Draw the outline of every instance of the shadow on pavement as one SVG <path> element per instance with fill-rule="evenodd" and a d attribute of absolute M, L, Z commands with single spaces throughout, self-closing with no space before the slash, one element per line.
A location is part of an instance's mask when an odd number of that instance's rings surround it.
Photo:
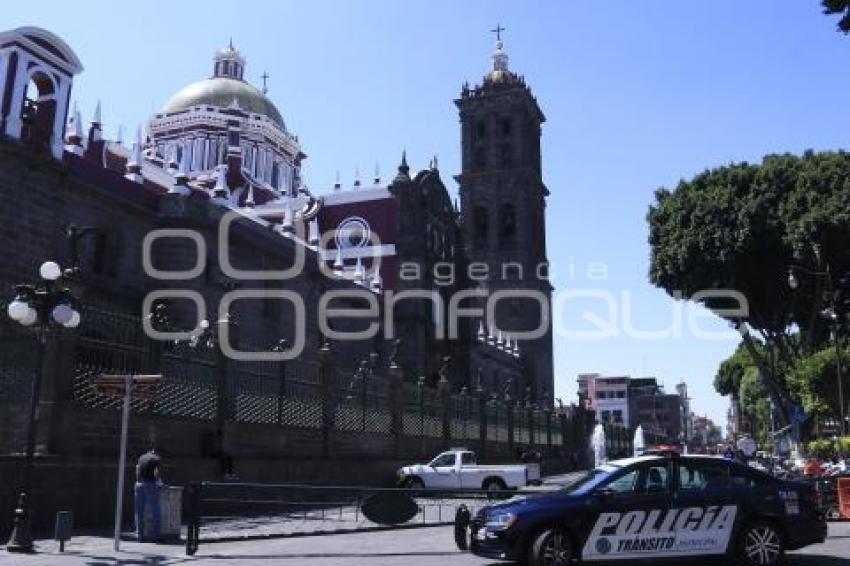
<path fill-rule="evenodd" d="M 259 554 L 248 554 L 244 555 L 236 554 L 222 554 L 198 555 L 197 558 L 202 558 L 206 560 L 238 560 L 242 559 L 263 560 L 288 559 L 333 558 L 371 558 L 394 557 L 456 556 L 460 553 L 456 551 L 450 552 L 417 552 L 391 552 L 385 553 L 375 552 L 371 553 L 367 552 L 336 553 L 332 552 L 322 553 L 278 553 L 265 555 Z M 492 566 L 499 566 L 497 563 Z"/>
<path fill-rule="evenodd" d="M 850 566 L 850 558 L 825 555 L 798 555 L 794 554 L 787 557 L 785 562 L 786 566 Z"/>
<path fill-rule="evenodd" d="M 173 564 L 177 562 L 182 562 L 183 560 L 172 557 L 157 555 L 145 555 L 138 558 L 121 559 L 105 556 L 86 556 L 86 566 L 164 566 L 167 564 Z"/>

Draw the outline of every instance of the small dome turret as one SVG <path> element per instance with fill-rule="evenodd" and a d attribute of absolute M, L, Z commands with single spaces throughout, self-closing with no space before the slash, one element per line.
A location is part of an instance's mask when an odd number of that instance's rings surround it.
<path fill-rule="evenodd" d="M 231 40 L 227 47 L 218 51 L 214 57 L 214 68 L 213 77 L 225 77 L 239 80 L 243 80 L 245 61 L 244 57 L 235 49 Z"/>

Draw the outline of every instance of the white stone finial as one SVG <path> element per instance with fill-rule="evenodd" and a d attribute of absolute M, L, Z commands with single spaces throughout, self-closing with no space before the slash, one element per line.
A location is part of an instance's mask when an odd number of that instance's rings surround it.
<path fill-rule="evenodd" d="M 320 239 L 318 219 L 314 219 L 309 222 L 308 229 L 308 244 L 312 246 L 318 246 L 320 243 L 321 237 Z"/>
<path fill-rule="evenodd" d="M 126 171 L 125 178 L 137 183 L 142 183 L 143 179 L 141 172 L 143 159 L 142 156 L 142 141 L 141 126 L 138 125 L 136 139 L 133 144 L 130 158 L 126 165 Z"/>
<path fill-rule="evenodd" d="M 178 170 L 175 176 L 175 183 L 169 191 L 172 194 L 177 194 L 185 196 L 189 195 L 191 193 L 191 189 L 188 185 L 189 180 L 188 167 L 188 159 L 186 154 L 184 154 L 180 162 Z"/>
<path fill-rule="evenodd" d="M 335 260 L 333 266 L 334 272 L 338 274 L 342 273 L 344 269 L 344 263 L 342 259 L 341 249 L 337 247 Z"/>
<path fill-rule="evenodd" d="M 357 166 L 355 172 L 354 188 L 359 188 L 361 185 L 360 174 L 360 170 L 359 166 Z"/>
<path fill-rule="evenodd" d="M 78 155 L 83 155 L 83 136 L 81 119 L 79 110 L 75 100 L 72 112 L 70 113 L 66 127 L 65 144 L 65 150 Z"/>
<path fill-rule="evenodd" d="M 336 170 L 334 186 L 333 187 L 334 191 L 338 191 L 341 189 L 340 172 L 339 170 Z"/>
<path fill-rule="evenodd" d="M 284 212 L 282 225 L 281 229 L 287 234 L 292 234 L 294 231 L 294 214 L 291 207 L 288 202 L 284 208 Z"/>
<path fill-rule="evenodd" d="M 358 255 L 354 273 L 354 278 L 355 282 L 359 283 L 363 283 L 365 279 L 365 272 L 363 264 L 361 259 Z"/>
<path fill-rule="evenodd" d="M 483 320 L 479 322 L 479 326 L 477 334 L 477 338 L 479 342 L 484 342 L 486 339 L 486 334 L 484 328 Z"/>
<path fill-rule="evenodd" d="M 379 164 L 380 163 L 376 162 L 374 170 L 373 184 L 377 186 L 378 185 L 380 185 L 380 171 Z"/>
<path fill-rule="evenodd" d="M 102 125 L 101 116 L 101 102 L 102 101 L 98 100 L 92 119 L 91 124 Z"/>
<path fill-rule="evenodd" d="M 375 269 L 375 270 L 370 282 L 370 287 L 372 291 L 377 292 L 381 291 L 383 284 L 379 269 Z"/>
<path fill-rule="evenodd" d="M 248 194 L 247 195 L 244 204 L 245 207 L 252 208 L 255 206 L 254 193 L 254 184 L 249 184 Z"/>
<path fill-rule="evenodd" d="M 218 166 L 218 173 L 216 183 L 213 188 L 213 198 L 226 200 L 229 196 L 230 190 L 228 185 L 226 176 L 228 167 L 225 163 Z M 175 156 L 176 154 L 176 148 L 175 150 Z"/>
<path fill-rule="evenodd" d="M 101 103 L 99 99 L 92 117 L 90 130 L 89 143 L 101 141 L 102 137 L 101 107 Z"/>

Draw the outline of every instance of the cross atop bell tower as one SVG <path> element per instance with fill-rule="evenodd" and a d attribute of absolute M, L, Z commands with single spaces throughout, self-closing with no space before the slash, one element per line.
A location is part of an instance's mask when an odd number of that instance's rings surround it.
<path fill-rule="evenodd" d="M 501 33 L 502 31 L 506 31 L 506 28 L 500 26 L 502 25 L 498 24 L 497 24 L 496 28 L 490 31 L 494 33 L 495 33 L 497 38 L 497 42 L 501 42 Z"/>

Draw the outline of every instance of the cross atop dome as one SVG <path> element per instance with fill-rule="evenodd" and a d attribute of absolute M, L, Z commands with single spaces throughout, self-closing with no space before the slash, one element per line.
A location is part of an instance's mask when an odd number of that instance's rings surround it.
<path fill-rule="evenodd" d="M 214 77 L 222 77 L 243 80 L 245 61 L 244 57 L 234 48 L 232 39 L 230 39 L 228 46 L 216 52 L 214 59 Z"/>

